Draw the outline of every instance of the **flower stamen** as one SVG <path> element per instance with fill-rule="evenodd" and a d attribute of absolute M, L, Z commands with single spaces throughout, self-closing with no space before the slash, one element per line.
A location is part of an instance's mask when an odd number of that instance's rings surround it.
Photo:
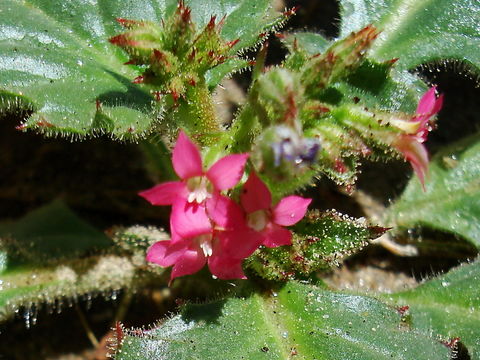
<path fill-rule="evenodd" d="M 203 252 L 206 257 L 210 257 L 213 253 L 212 238 L 211 234 L 205 234 L 197 237 L 197 241 L 199 242 L 199 245 Z"/>
<path fill-rule="evenodd" d="M 195 202 L 199 204 L 203 203 L 206 199 L 211 197 L 211 193 L 209 190 L 211 187 L 209 182 L 207 178 L 203 176 L 198 177 L 193 177 L 187 180 L 187 187 L 190 192 L 187 197 L 187 203 L 191 203 Z"/>

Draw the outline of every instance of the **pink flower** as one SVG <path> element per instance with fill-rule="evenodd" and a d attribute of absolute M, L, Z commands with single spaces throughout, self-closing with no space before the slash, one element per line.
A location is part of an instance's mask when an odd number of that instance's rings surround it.
<path fill-rule="evenodd" d="M 225 241 L 227 252 L 233 250 L 244 255 L 249 256 L 258 246 L 262 244 L 268 247 L 274 247 L 291 244 L 292 233 L 283 227 L 293 225 L 303 218 L 311 200 L 297 196 L 289 196 L 282 199 L 273 208 L 271 194 L 266 185 L 252 172 L 244 186 L 240 199 L 243 210 L 235 203 L 228 198 L 222 197 L 212 199 L 212 205 L 208 206 L 210 216 L 220 226 L 232 232 Z M 233 247 L 232 242 L 236 242 Z"/>
<path fill-rule="evenodd" d="M 213 164 L 208 170 L 204 171 L 200 152 L 194 143 L 181 130 L 172 155 L 172 161 L 175 172 L 180 177 L 180 181 L 167 182 L 157 185 L 150 189 L 140 192 L 139 195 L 143 197 L 153 205 L 172 205 L 171 227 L 183 238 L 195 236 L 199 232 L 207 232 L 211 227 L 210 221 L 205 211 L 206 200 L 222 191 L 234 187 L 242 177 L 248 154 L 236 154 L 225 156 Z"/>
<path fill-rule="evenodd" d="M 200 233 L 189 238 L 183 238 L 172 232 L 172 240 L 166 241 L 160 241 L 154 244 L 148 249 L 146 259 L 148 262 L 152 262 L 164 267 L 174 266 L 171 275 L 171 282 L 174 278 L 195 273 L 202 269 L 205 264 L 208 264 L 209 269 L 212 274 L 221 279 L 246 279 L 242 269 L 242 262 L 243 258 L 231 257 L 226 255 L 222 248 L 221 241 L 214 230 L 211 228 L 209 232 Z"/>
<path fill-rule="evenodd" d="M 430 119 L 439 112 L 443 104 L 443 94 L 437 98 L 435 94 L 436 88 L 435 86 L 429 89 L 421 98 L 417 107 L 415 115 L 405 124 L 412 129 L 405 134 L 401 135 L 393 145 L 404 155 L 406 160 L 410 162 L 422 185 L 424 187 L 426 173 L 428 172 L 428 152 L 423 144 L 426 140 L 428 135 Z"/>
<path fill-rule="evenodd" d="M 264 238 L 262 234 L 254 230 L 247 225 L 245 212 L 238 204 L 228 197 L 222 196 L 217 196 L 208 200 L 207 209 L 207 213 L 215 224 L 225 255 L 234 258 L 247 258 L 264 242 Z"/>
<path fill-rule="evenodd" d="M 265 184 L 252 172 L 244 186 L 241 201 L 243 208 L 226 196 L 221 195 L 221 191 L 234 187 L 240 180 L 249 154 L 239 154 L 226 156 L 220 159 L 206 171 L 203 170 L 201 155 L 197 148 L 182 131 L 173 150 L 172 160 L 174 168 L 181 180 L 160 184 L 139 194 L 155 205 L 172 205 L 170 224 L 172 239 L 158 242 L 148 248 L 146 260 L 165 267 L 173 266 L 171 280 L 177 277 L 195 273 L 207 264 L 212 274 L 222 279 L 246 278 L 242 269 L 242 260 L 248 257 L 262 244 L 271 247 L 290 244 L 292 235 L 290 231 L 281 227 L 295 224 L 303 217 L 311 200 L 295 196 L 284 197 L 276 206 L 271 207 L 271 195 Z"/>

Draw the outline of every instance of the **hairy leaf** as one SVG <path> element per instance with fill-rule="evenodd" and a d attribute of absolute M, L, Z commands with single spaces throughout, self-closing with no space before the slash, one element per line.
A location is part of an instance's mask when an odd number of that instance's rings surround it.
<path fill-rule="evenodd" d="M 465 264 L 443 275 L 429 281 L 412 290 L 401 292 L 385 298 L 395 302 L 399 306 L 409 306 L 410 321 L 412 327 L 426 334 L 434 333 L 440 335 L 445 343 L 457 337 L 467 347 L 471 360 L 480 360 L 480 329 L 478 325 L 480 321 L 480 276 L 480 260 L 470 264 Z"/>
<path fill-rule="evenodd" d="M 376 109 L 395 111 L 414 112 L 419 99 L 426 89 L 425 84 L 416 76 L 396 68 L 396 64 L 382 63 L 370 60 L 364 63 L 352 74 L 338 82 L 330 88 L 326 95 L 331 94 L 327 100 L 338 99 L 333 101 L 337 103 L 343 102 L 347 103 L 358 102 L 362 105 Z M 294 48 L 310 57 L 323 52 L 332 44 L 321 35 L 307 32 L 305 33 L 297 33 L 287 36 L 284 42 L 292 52 Z"/>
<path fill-rule="evenodd" d="M 394 58 L 399 58 L 398 65 L 399 69 L 412 69 L 421 64 L 442 60 L 455 60 L 468 63 L 477 73 L 480 69 L 480 38 L 478 26 L 480 22 L 480 3 L 475 0 L 427 0 L 423 1 L 409 0 L 341 0 L 341 37 L 345 36 L 369 24 L 373 24 L 382 30 L 381 35 L 374 44 L 370 55 L 381 62 Z"/>
<path fill-rule="evenodd" d="M 291 246 L 286 246 L 275 248 L 263 248 L 257 251 L 254 255 L 247 259 L 247 267 L 253 270 L 262 277 L 273 280 L 292 278 L 307 278 L 316 271 L 325 270 L 340 263 L 346 258 L 356 253 L 368 244 L 369 240 L 373 239 L 384 233 L 386 229 L 382 228 L 369 226 L 365 221 L 357 220 L 333 211 L 322 213 L 315 211 L 308 212 L 305 218 L 294 227 L 294 235 Z"/>
<path fill-rule="evenodd" d="M 109 43 L 108 39 L 121 31 L 120 25 L 116 23 L 115 18 L 127 18 L 160 22 L 165 16 L 173 13 L 177 5 L 177 0 L 159 2 L 150 0 L 128 1 L 62 1 L 32 0 L 27 3 L 17 0 L 3 0 L 0 5 L 0 111 L 12 111 L 20 106 L 35 111 L 23 126 L 48 134 L 61 134 L 76 138 L 89 134 L 106 132 L 117 138 L 135 138 L 147 134 L 159 116 L 151 94 L 144 88 L 131 82 L 138 74 L 135 67 L 122 65 L 128 59 L 121 51 Z M 214 14 L 219 19 L 225 16 L 225 22 L 222 33 L 226 40 L 242 39 L 232 51 L 238 51 L 254 45 L 259 41 L 258 35 L 265 31 L 270 31 L 279 26 L 283 18 L 277 16 L 270 8 L 270 0 L 255 1 L 251 0 L 234 1 L 224 0 L 213 3 L 204 1 L 185 1 L 192 8 L 192 15 L 198 26 L 204 26 Z M 228 61 L 208 77 L 210 89 L 214 87 L 225 75 L 245 66 L 245 61 Z"/>
<path fill-rule="evenodd" d="M 115 238 L 118 247 L 113 247 L 113 242 L 103 234 L 86 223 L 78 217 L 60 201 L 56 201 L 26 215 L 24 218 L 12 223 L 0 225 L 0 322 L 23 310 L 26 322 L 35 321 L 34 310 L 42 306 L 62 308 L 62 302 L 71 302 L 81 296 L 90 297 L 101 294 L 107 295 L 113 292 L 140 286 L 145 278 L 142 271 L 147 269 L 144 259 L 145 249 L 150 244 L 167 235 L 157 230 L 137 227 L 118 231 Z"/>
<path fill-rule="evenodd" d="M 448 349 L 428 336 L 402 327 L 400 315 L 393 309 L 378 301 L 368 297 L 336 293 L 290 281 L 280 291 L 267 294 L 254 293 L 244 298 L 234 298 L 205 305 L 187 305 L 179 315 L 148 331 L 137 330 L 127 331 L 115 356 L 116 360 L 169 359 L 318 359 L 369 359 L 449 359 Z"/>

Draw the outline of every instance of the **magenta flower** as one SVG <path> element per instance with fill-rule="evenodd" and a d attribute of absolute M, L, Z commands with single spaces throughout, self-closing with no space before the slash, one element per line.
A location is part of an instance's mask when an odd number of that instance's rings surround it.
<path fill-rule="evenodd" d="M 297 196 L 289 196 L 282 199 L 273 208 L 271 194 L 266 185 L 252 172 L 244 186 L 240 199 L 243 210 L 235 203 L 228 198 L 220 197 L 211 200 L 215 205 L 208 206 L 210 216 L 218 225 L 232 231 L 225 241 L 227 251 L 233 250 L 244 255 L 249 256 L 258 246 L 262 244 L 268 247 L 274 247 L 291 244 L 292 233 L 283 227 L 293 225 L 303 218 L 311 200 Z M 231 242 L 235 242 L 234 247 Z"/>
<path fill-rule="evenodd" d="M 208 200 L 207 209 L 208 214 L 215 224 L 222 247 L 226 256 L 234 258 L 246 258 L 252 254 L 264 241 L 264 236 L 258 232 L 249 227 L 246 221 L 246 215 L 244 211 L 238 204 L 228 197 L 222 196 L 217 196 Z"/>
<path fill-rule="evenodd" d="M 183 238 L 172 232 L 172 240 L 166 241 L 160 241 L 152 245 L 147 251 L 146 260 L 157 264 L 164 267 L 174 266 L 171 273 L 171 281 L 177 277 L 192 274 L 198 272 L 207 263 L 211 273 L 221 279 L 246 279 L 242 269 L 242 258 L 231 257 L 226 255 L 219 238 L 214 230 L 210 228 L 210 232 L 199 233 L 189 238 Z"/>
<path fill-rule="evenodd" d="M 212 165 L 207 171 L 203 170 L 201 155 L 197 148 L 182 131 L 174 148 L 172 158 L 173 166 L 180 180 L 160 184 L 139 194 L 154 205 L 173 205 L 170 221 L 172 239 L 158 242 L 148 248 L 146 260 L 165 267 L 173 266 L 171 280 L 177 277 L 195 273 L 207 264 L 212 274 L 221 279 L 246 278 L 242 269 L 242 261 L 249 256 L 262 244 L 271 247 L 290 244 L 292 235 L 290 231 L 282 227 L 293 225 L 303 217 L 311 200 L 295 196 L 284 197 L 276 206 L 271 207 L 271 195 L 265 184 L 252 172 L 244 186 L 241 201 L 243 208 L 226 196 L 221 195 L 222 191 L 232 188 L 239 182 L 243 174 L 248 154 L 240 154 L 225 156 Z"/>
<path fill-rule="evenodd" d="M 438 113 L 441 109 L 443 105 L 443 101 L 444 97 L 442 93 L 437 99 L 436 94 L 436 86 L 433 86 L 423 95 L 417 107 L 415 116 L 410 120 L 419 124 L 418 130 L 417 130 L 415 135 L 420 143 L 425 142 L 427 138 L 429 130 L 429 123 L 430 119 Z"/>
<path fill-rule="evenodd" d="M 167 182 L 157 185 L 150 189 L 140 192 L 139 195 L 143 197 L 153 205 L 172 205 L 171 225 L 177 234 L 183 238 L 195 237 L 200 232 L 208 232 L 211 227 L 210 221 L 205 211 L 206 200 L 222 191 L 234 187 L 242 177 L 248 154 L 236 154 L 225 156 L 213 164 L 208 170 L 204 171 L 200 152 L 194 143 L 181 130 L 172 155 L 172 161 L 175 172 L 180 177 L 180 181 Z"/>
<path fill-rule="evenodd" d="M 246 279 L 242 267 L 242 260 L 250 255 L 261 245 L 263 238 L 246 226 L 243 210 L 231 199 L 217 194 L 217 195 L 206 200 L 210 223 L 210 228 L 204 229 L 197 228 L 191 231 L 191 236 L 183 237 L 176 232 L 176 228 L 172 226 L 172 239 L 168 241 L 160 241 L 151 246 L 147 252 L 147 261 L 166 267 L 173 265 L 171 280 L 180 276 L 192 274 L 198 271 L 207 263 L 212 274 L 221 279 Z M 204 212 L 189 215 L 193 217 L 204 216 Z M 195 218 L 191 222 L 196 223 Z"/>
<path fill-rule="evenodd" d="M 425 182 L 425 177 L 428 170 L 428 152 L 423 144 L 426 140 L 428 135 L 430 119 L 439 112 L 443 104 L 443 94 L 437 98 L 435 94 L 436 88 L 435 86 L 427 91 L 422 97 L 417 107 L 415 115 L 411 118 L 409 122 L 404 122 L 404 126 L 399 126 L 408 133 L 401 135 L 393 145 L 404 155 L 406 160 L 410 162 L 423 187 Z"/>

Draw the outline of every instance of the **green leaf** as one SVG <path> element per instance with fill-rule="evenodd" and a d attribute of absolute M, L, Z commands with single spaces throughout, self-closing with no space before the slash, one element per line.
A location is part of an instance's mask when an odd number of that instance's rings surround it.
<path fill-rule="evenodd" d="M 480 249 L 480 135 L 477 134 L 448 147 L 435 155 L 430 164 L 429 175 L 426 182 L 424 192 L 417 178 L 413 177 L 401 197 L 392 205 L 387 214 L 388 222 L 400 228 L 409 228 L 417 225 L 453 233 L 463 237 Z"/>
<path fill-rule="evenodd" d="M 0 237 L 9 251 L 8 256 L 8 269 L 16 264 L 34 263 L 41 264 L 49 261 L 82 256 L 93 250 L 109 248 L 113 243 L 106 235 L 91 226 L 79 218 L 61 201 L 57 200 L 28 214 L 17 222 L 0 224 Z"/>
<path fill-rule="evenodd" d="M 333 211 L 322 213 L 318 211 L 309 211 L 303 220 L 293 227 L 294 235 L 291 246 L 285 246 L 274 248 L 263 248 L 259 250 L 246 260 L 246 267 L 252 269 L 257 275 L 270 280 L 284 280 L 290 278 L 302 279 L 307 278 L 313 273 L 320 270 L 327 270 L 339 264 L 346 258 L 356 253 L 368 244 L 370 240 L 378 237 L 384 233 L 386 229 L 368 225 L 364 220 L 357 220 Z"/>
<path fill-rule="evenodd" d="M 401 317 L 395 310 L 372 298 L 331 292 L 307 285 L 289 282 L 280 291 L 267 294 L 254 293 L 247 297 L 233 298 L 204 305 L 187 305 L 179 315 L 165 321 L 162 325 L 147 331 L 128 331 L 116 355 L 116 360 L 169 359 L 252 359 L 354 359 L 358 360 L 391 359 L 449 359 L 449 349 L 427 336 L 401 327 Z"/>
<path fill-rule="evenodd" d="M 165 239 L 165 234 L 153 229 L 130 228 L 116 234 L 117 247 L 113 247 L 113 242 L 102 233 L 92 227 L 79 218 L 59 200 L 30 213 L 14 223 L 0 225 L 0 321 L 5 320 L 22 311 L 28 326 L 35 318 L 35 309 L 42 306 L 61 308 L 64 301 L 70 302 L 81 296 L 93 297 L 102 294 L 106 296 L 122 289 L 132 289 L 142 285 L 147 278 L 143 270 L 147 269 L 144 259 L 146 247 L 159 238 Z"/>
<path fill-rule="evenodd" d="M 328 40 L 320 34 L 308 32 L 299 32 L 286 35 L 282 42 L 283 42 L 292 53 L 295 47 L 301 47 L 305 52 L 311 56 L 323 53 L 331 45 L 331 41 Z"/>
<path fill-rule="evenodd" d="M 341 0 L 341 27 L 340 36 L 343 37 L 369 24 L 377 26 L 382 32 L 374 44 L 369 56 L 379 61 L 384 61 L 394 58 L 399 58 L 397 65 L 400 69 L 412 69 L 421 64 L 442 60 L 456 60 L 464 62 L 471 66 L 477 73 L 480 69 L 480 38 L 478 28 L 480 21 L 480 3 L 475 0 L 427 0 L 423 1 L 409 0 Z"/>
<path fill-rule="evenodd" d="M 142 0 L 127 3 L 118 0 L 105 2 L 90 1 L 32 0 L 27 3 L 17 0 L 3 0 L 0 4 L 0 111 L 12 110 L 22 105 L 34 110 L 34 114 L 26 121 L 25 126 L 46 134 L 60 134 L 76 138 L 97 132 L 107 132 L 120 139 L 141 137 L 149 132 L 156 118 L 153 99 L 148 90 L 131 82 L 138 74 L 135 67 L 122 65 L 128 59 L 121 51 L 106 40 L 122 31 L 115 21 L 117 17 L 160 22 L 162 18 L 176 10 L 177 0 L 156 1 Z M 234 49 L 238 51 L 254 45 L 259 41 L 258 33 L 270 31 L 279 26 L 283 19 L 271 10 L 270 0 L 255 1 L 251 0 L 234 1 L 226 0 L 213 2 L 202 0 L 185 2 L 192 7 L 192 16 L 199 26 L 205 25 L 213 14 L 220 18 L 226 16 L 222 34 L 227 40 L 242 39 Z M 212 89 L 225 75 L 245 66 L 245 62 L 229 61 L 220 69 L 215 69 L 209 79 L 209 85 Z"/>
<path fill-rule="evenodd" d="M 480 261 L 478 260 L 471 264 L 465 264 L 451 271 L 445 275 L 438 277 L 423 284 L 415 289 L 395 294 L 386 298 L 400 306 L 409 306 L 409 311 L 412 327 L 427 334 L 435 333 L 442 336 L 444 341 L 458 337 L 467 348 L 471 359 L 476 360 L 480 359 L 480 314 L 480 269 Z"/>

